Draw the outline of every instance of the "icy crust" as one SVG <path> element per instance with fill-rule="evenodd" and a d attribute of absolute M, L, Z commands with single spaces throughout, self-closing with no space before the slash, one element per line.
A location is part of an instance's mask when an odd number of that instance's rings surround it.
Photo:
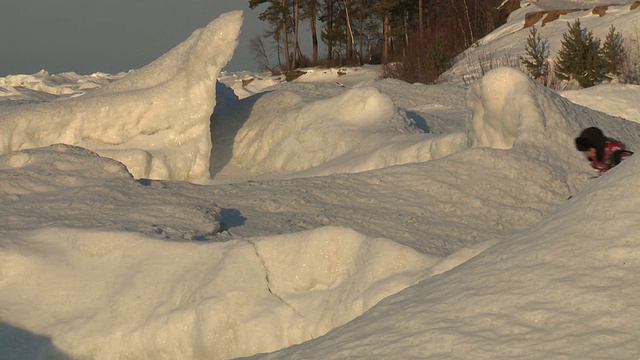
<path fill-rule="evenodd" d="M 358 316 L 383 298 L 417 282 L 436 260 L 412 249 L 385 239 L 368 237 L 346 228 L 326 227 L 309 231 L 279 236 L 238 239 L 226 243 L 161 242 L 136 234 L 60 228 L 62 241 L 49 238 L 50 230 L 35 230 L 25 234 L 3 233 L 3 250 L 0 254 L 0 284 L 3 289 L 3 301 L 12 311 L 3 314 L 3 322 L 16 322 L 38 333 L 46 333 L 54 339 L 54 345 L 72 357 L 89 357 L 98 359 L 131 358 L 150 358 L 227 359 L 275 350 L 320 336 Z M 24 288 L 37 288 L 48 295 L 36 301 L 24 301 Z M 45 355 L 53 349 L 44 347 L 38 351 Z"/>
<path fill-rule="evenodd" d="M 225 13 L 204 28 L 196 31 L 185 41 L 152 63 L 102 88 L 83 96 L 29 105 L 28 107 L 14 107 L 0 115 L 0 154 L 18 150 L 62 143 L 81 146 L 123 162 L 135 177 L 187 180 L 195 180 L 208 177 L 211 146 L 209 120 L 215 105 L 215 86 L 220 69 L 229 61 L 237 45 L 242 19 L 242 11 Z"/>
<path fill-rule="evenodd" d="M 220 228 L 220 209 L 213 201 L 201 198 L 192 193 L 182 193 L 171 184 L 151 181 L 135 181 L 123 164 L 79 147 L 57 144 L 48 147 L 18 151 L 0 157 L 0 217 L 2 221 L 0 229 L 6 228 L 27 230 L 45 227 L 69 227 L 118 231 L 133 231 L 164 240 L 199 240 L 216 234 Z M 29 210 L 25 212 L 25 204 L 31 204 Z"/>

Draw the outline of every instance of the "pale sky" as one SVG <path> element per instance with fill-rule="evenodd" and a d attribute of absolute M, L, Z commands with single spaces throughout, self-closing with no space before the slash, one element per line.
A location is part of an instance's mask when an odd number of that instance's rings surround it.
<path fill-rule="evenodd" d="M 249 51 L 249 39 L 260 33 L 266 24 L 257 18 L 264 6 L 250 11 L 247 0 L 0 0 L 0 77 L 12 74 L 31 74 L 43 69 L 51 73 L 73 71 L 83 75 L 98 71 L 113 73 L 139 68 L 154 60 L 184 40 L 195 30 L 204 26 L 221 14 L 233 10 L 244 10 L 244 22 L 240 42 L 233 58 L 224 71 L 257 70 L 258 65 Z"/>

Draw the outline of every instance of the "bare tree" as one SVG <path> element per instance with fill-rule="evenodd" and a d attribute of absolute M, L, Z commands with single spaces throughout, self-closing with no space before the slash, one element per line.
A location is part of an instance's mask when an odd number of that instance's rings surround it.
<path fill-rule="evenodd" d="M 260 35 L 256 35 L 250 39 L 250 50 L 256 61 L 261 69 L 266 69 L 272 71 L 272 69 L 269 62 L 269 58 L 268 53 Z"/>
<path fill-rule="evenodd" d="M 346 27 L 346 55 L 347 61 L 351 61 L 354 57 L 353 54 L 353 50 L 355 41 L 351 22 L 350 9 L 350 0 L 344 0 L 345 11 Z"/>
<path fill-rule="evenodd" d="M 249 0 L 249 5 L 252 10 L 259 5 L 265 3 L 270 3 L 267 9 L 260 14 L 259 19 L 265 21 L 267 21 L 276 27 L 281 30 L 274 33 L 279 37 L 282 36 L 283 42 L 283 49 L 285 57 L 286 69 L 291 69 L 291 59 L 289 49 L 289 30 L 288 23 L 290 18 L 289 13 L 289 9 L 287 5 L 287 0 Z"/>

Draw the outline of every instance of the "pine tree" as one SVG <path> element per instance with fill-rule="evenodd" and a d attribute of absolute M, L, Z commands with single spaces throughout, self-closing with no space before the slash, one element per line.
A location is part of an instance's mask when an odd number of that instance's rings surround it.
<path fill-rule="evenodd" d="M 615 27 L 611 25 L 602 48 L 603 69 L 607 77 L 611 79 L 618 77 L 622 74 L 623 65 L 625 61 L 626 52 L 623 43 L 623 39 L 620 33 L 615 31 Z"/>
<path fill-rule="evenodd" d="M 569 28 L 568 32 L 564 33 L 561 42 L 562 46 L 558 53 L 554 71 L 557 77 L 562 80 L 574 80 L 578 82 L 580 86 L 584 88 L 592 86 L 602 81 L 603 77 L 602 68 L 602 59 L 599 39 L 594 38 L 592 31 L 585 31 L 581 28 L 579 20 L 577 19 L 573 24 L 568 24 Z"/>
<path fill-rule="evenodd" d="M 262 4 L 267 3 L 269 4 L 268 8 L 259 15 L 259 20 L 266 21 L 275 29 L 270 33 L 274 34 L 274 38 L 278 43 L 278 48 L 282 47 L 283 53 L 286 63 L 285 70 L 291 70 L 291 55 L 289 49 L 289 33 L 291 29 L 288 25 L 290 19 L 290 15 L 286 0 L 249 0 L 249 7 L 253 9 Z M 280 50 L 278 53 L 278 57 L 280 60 Z"/>
<path fill-rule="evenodd" d="M 532 78 L 541 81 L 545 84 L 549 71 L 549 64 L 548 60 L 549 54 L 549 43 L 547 39 L 542 39 L 535 26 L 530 29 L 530 33 L 525 46 L 525 51 L 528 57 L 520 57 L 521 63 L 525 66 Z"/>
<path fill-rule="evenodd" d="M 602 82 L 604 78 L 602 50 L 600 44 L 600 39 L 594 37 L 592 31 L 588 31 L 585 35 L 584 42 L 585 40 L 585 52 L 583 58 L 584 64 L 584 70 L 580 73 L 576 73 L 576 78 L 579 84 L 584 88 L 593 86 Z"/>

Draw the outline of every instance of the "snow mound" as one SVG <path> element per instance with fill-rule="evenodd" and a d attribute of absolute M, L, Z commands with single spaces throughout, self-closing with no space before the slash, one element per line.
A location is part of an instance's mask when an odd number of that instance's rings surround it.
<path fill-rule="evenodd" d="M 276 91 L 266 94 L 255 103 L 253 114 L 239 132 L 234 145 L 234 158 L 240 166 L 257 174 L 277 170 L 284 172 L 294 172 L 318 165 L 355 150 L 360 146 L 367 146 L 362 142 L 355 142 L 349 133 L 368 127 L 373 131 L 389 125 L 409 131 L 408 122 L 396 112 L 390 99 L 373 88 L 351 89 L 339 96 L 330 99 L 310 102 L 305 100 L 301 94 L 289 91 Z M 390 124 L 384 120 L 390 119 Z"/>
<path fill-rule="evenodd" d="M 334 173 L 359 172 L 404 163 L 432 159 L 433 155 L 442 156 L 458 150 L 464 145 L 464 139 L 458 134 L 441 137 L 438 142 L 432 137 L 428 137 L 388 96 L 371 86 L 356 87 L 348 90 L 338 90 L 336 96 L 321 98 L 312 93 L 314 89 L 310 86 L 293 87 L 303 91 L 280 90 L 267 93 L 257 100 L 247 121 L 239 131 L 233 146 L 233 158 L 237 165 L 255 175 L 274 173 L 287 174 L 291 176 L 314 176 Z"/>
<path fill-rule="evenodd" d="M 638 124 L 621 118 L 612 116 L 575 105 L 556 93 L 531 79 L 519 70 L 509 67 L 502 67 L 490 71 L 479 81 L 469 88 L 467 95 L 467 106 L 470 112 L 467 123 L 468 143 L 474 147 L 489 147 L 499 149 L 512 149 L 515 145 L 541 147 L 552 153 L 557 152 L 559 156 L 571 149 L 574 155 L 578 154 L 573 147 L 573 140 L 585 127 L 596 126 L 601 127 L 606 135 L 616 138 L 633 147 L 640 147 L 640 134 L 638 134 Z"/>
<path fill-rule="evenodd" d="M 543 115 L 539 110 L 533 113 L 528 112 L 533 106 L 523 106 L 522 101 L 529 102 L 533 99 L 525 94 L 536 95 L 529 91 L 531 81 L 524 73 L 512 68 L 501 68 L 490 72 L 485 76 L 469 90 L 467 99 L 468 107 L 473 110 L 472 115 L 468 120 L 468 141 L 471 146 L 490 147 L 501 149 L 508 149 L 512 147 L 519 135 L 532 131 L 537 134 L 542 133 Z M 513 118 L 513 114 L 518 114 L 517 118 Z M 524 108 L 527 112 L 518 110 Z M 487 97 L 486 94 L 493 94 Z"/>
<path fill-rule="evenodd" d="M 302 346 L 288 348 L 272 354 L 256 355 L 253 359 L 293 359 L 314 358 L 319 352 L 326 359 L 367 358 L 367 354 L 375 353 L 377 358 L 395 358 L 399 353 L 405 358 L 420 358 L 427 354 L 434 359 L 467 358 L 490 359 L 537 359 L 551 353 L 556 358 L 602 358 L 635 359 L 639 349 L 637 340 L 638 326 L 634 319 L 639 315 L 636 294 L 640 292 L 640 284 L 637 280 L 640 269 L 640 243 L 636 234 L 640 231 L 640 215 L 637 210 L 640 203 L 640 184 L 636 176 L 640 158 L 631 157 L 535 225 L 495 244 L 464 264 L 439 276 L 428 279 L 382 301 L 358 319 Z M 407 346 L 406 339 L 411 339 L 412 346 Z"/>
<path fill-rule="evenodd" d="M 55 144 L 46 148 L 32 149 L 14 152 L 0 157 L 0 175 L 3 179 L 3 186 L 1 190 L 5 195 L 22 195 L 59 190 L 67 187 L 94 184 L 103 179 L 119 178 L 124 179 L 132 179 L 131 175 L 123 164 L 111 159 L 102 157 L 84 148 L 63 144 Z"/>
<path fill-rule="evenodd" d="M 101 88 L 79 97 L 28 105 L 28 107 L 14 107 L 12 111 L 0 113 L 0 154 L 23 149 L 46 146 L 57 142 L 81 146 L 123 162 L 135 177 L 187 180 L 195 180 L 208 177 L 211 142 L 209 130 L 209 120 L 215 105 L 215 82 L 220 69 L 229 61 L 237 45 L 242 19 L 242 11 L 236 11 L 222 15 L 204 28 L 197 30 L 185 41 L 147 66 Z"/>
<path fill-rule="evenodd" d="M 9 322 L 20 320 L 20 325 L 55 338 L 56 346 L 73 356 L 91 355 L 99 360 L 125 356 L 139 358 L 191 358 L 224 359 L 270 351 L 317 337 L 357 317 L 384 297 L 414 284 L 423 277 L 436 260 L 386 239 L 368 237 L 346 228 L 328 227 L 281 236 L 235 240 L 223 243 L 165 242 L 134 234 L 60 228 L 64 241 L 50 239 L 50 230 L 37 230 L 19 235 L 5 234 L 0 260 L 0 280 L 5 304 L 11 304 L 4 319 Z M 111 331 L 105 334 L 104 325 L 109 323 Z M 40 289 L 33 292 L 20 291 L 26 288 Z M 66 294 L 84 294 L 71 297 Z"/>
<path fill-rule="evenodd" d="M 136 182 L 123 164 L 79 147 L 61 144 L 57 144 L 48 147 L 23 150 L 0 156 L 0 180 L 3 185 L 0 194 L 0 223 L 9 228 L 26 230 L 44 227 L 60 226 L 120 231 L 132 231 L 167 240 L 199 240 L 215 234 L 220 230 L 220 209 L 212 201 L 176 191 L 173 184 L 144 180 Z M 37 204 L 25 212 L 24 205 Z"/>

